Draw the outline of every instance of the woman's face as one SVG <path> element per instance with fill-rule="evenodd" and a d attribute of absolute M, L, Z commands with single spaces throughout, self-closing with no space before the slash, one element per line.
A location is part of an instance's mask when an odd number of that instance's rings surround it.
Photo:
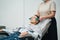
<path fill-rule="evenodd" d="M 32 16 L 30 22 L 30 23 L 35 24 L 39 22 L 35 19 L 38 18 L 36 16 Z"/>

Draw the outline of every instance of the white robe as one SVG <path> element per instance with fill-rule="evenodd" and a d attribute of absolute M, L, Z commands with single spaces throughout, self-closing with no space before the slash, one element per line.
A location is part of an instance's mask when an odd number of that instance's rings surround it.
<path fill-rule="evenodd" d="M 46 32 L 48 30 L 50 24 L 51 19 L 45 19 L 45 20 L 43 20 L 39 23 L 36 25 L 29 24 L 25 26 L 19 32 L 23 32 L 26 31 L 29 33 L 27 36 L 31 36 L 34 37 L 36 39 L 38 37 L 39 34 L 41 40 L 42 37 Z M 30 31 L 34 31 L 34 33 L 31 32 Z M 29 30 L 31 30 L 29 31 Z"/>

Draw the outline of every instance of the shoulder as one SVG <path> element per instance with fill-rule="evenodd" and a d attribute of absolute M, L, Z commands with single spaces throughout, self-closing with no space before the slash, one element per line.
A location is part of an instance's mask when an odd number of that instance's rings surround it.
<path fill-rule="evenodd" d="M 40 6 L 44 4 L 44 2 L 42 2 L 38 5 Z"/>
<path fill-rule="evenodd" d="M 41 2 L 38 7 L 38 10 L 43 4 L 43 2 Z"/>
<path fill-rule="evenodd" d="M 40 5 L 44 4 L 44 2 L 41 2 Z"/>
<path fill-rule="evenodd" d="M 56 5 L 55 1 L 51 1 L 50 4 L 52 4 Z"/>

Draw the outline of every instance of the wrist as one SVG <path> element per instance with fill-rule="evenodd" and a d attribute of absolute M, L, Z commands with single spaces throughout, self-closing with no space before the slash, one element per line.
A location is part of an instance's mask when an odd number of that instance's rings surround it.
<path fill-rule="evenodd" d="M 43 16 L 44 20 L 45 19 L 49 18 L 47 16 Z"/>

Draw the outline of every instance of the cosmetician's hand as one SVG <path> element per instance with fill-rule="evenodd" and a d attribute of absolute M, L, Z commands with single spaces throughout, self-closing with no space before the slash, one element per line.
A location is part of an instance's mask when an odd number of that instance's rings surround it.
<path fill-rule="evenodd" d="M 47 18 L 44 16 L 42 16 L 38 19 L 41 21 Z"/>
<path fill-rule="evenodd" d="M 18 36 L 24 37 L 29 33 L 27 32 L 23 32 Z"/>

